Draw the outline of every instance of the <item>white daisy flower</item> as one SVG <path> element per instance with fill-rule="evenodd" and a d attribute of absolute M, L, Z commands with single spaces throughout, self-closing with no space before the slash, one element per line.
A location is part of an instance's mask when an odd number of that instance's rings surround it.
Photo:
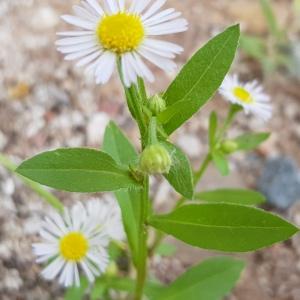
<path fill-rule="evenodd" d="M 173 8 L 161 10 L 162 6 L 166 3 L 166 0 L 131 0 L 131 5 L 125 5 L 125 0 L 103 0 L 101 4 L 98 0 L 86 0 L 73 7 L 75 15 L 66 15 L 62 16 L 64 21 L 79 28 L 77 31 L 70 31 L 57 33 L 64 38 L 57 41 L 58 50 L 65 55 L 65 59 L 70 60 L 79 59 L 77 66 L 87 66 L 86 70 L 94 75 L 97 83 L 106 83 L 111 77 L 119 57 L 121 66 L 124 83 L 128 87 L 132 84 L 137 82 L 137 77 L 143 78 L 151 82 L 154 81 L 154 75 L 142 60 L 145 59 L 167 72 L 173 72 L 177 65 L 173 61 L 176 55 L 182 52 L 184 49 L 176 44 L 156 39 L 155 37 L 158 36 L 182 32 L 187 30 L 187 21 L 179 16 L 182 15 Z"/>
<path fill-rule="evenodd" d="M 89 281 L 92 282 L 105 271 L 109 261 L 107 250 L 108 245 L 111 239 L 121 238 L 122 227 L 121 220 L 117 220 L 118 214 L 113 212 L 112 207 L 97 200 L 92 200 L 85 206 L 80 203 L 73 206 L 70 210 L 65 208 L 64 216 L 54 212 L 49 215 L 42 224 L 40 232 L 40 236 L 45 240 L 41 243 L 33 244 L 33 250 L 37 258 L 37 263 L 42 263 L 49 262 L 48 266 L 42 271 L 42 276 L 47 280 L 52 280 L 57 277 L 59 278 L 59 283 L 65 286 L 80 285 L 79 274 L 79 267 L 83 270 Z M 111 226 L 117 226 L 112 229 Z"/>
<path fill-rule="evenodd" d="M 234 104 L 242 106 L 246 114 L 252 113 L 260 118 L 264 121 L 268 121 L 272 115 L 272 107 L 270 103 L 270 97 L 263 91 L 263 87 L 255 80 L 251 82 L 245 83 L 240 82 L 237 75 L 228 75 L 225 79 L 220 88 L 220 94 L 222 94 L 226 100 Z"/>

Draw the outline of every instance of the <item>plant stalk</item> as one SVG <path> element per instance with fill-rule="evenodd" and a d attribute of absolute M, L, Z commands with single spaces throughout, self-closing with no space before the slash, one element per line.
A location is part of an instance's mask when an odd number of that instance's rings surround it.
<path fill-rule="evenodd" d="M 135 293 L 134 300 L 141 300 L 143 297 L 143 293 L 146 279 L 147 275 L 147 265 L 148 253 L 147 244 L 148 232 L 146 222 L 147 222 L 148 214 L 149 196 L 148 198 L 149 192 L 149 177 L 145 175 L 143 186 L 143 190 L 141 202 L 141 212 L 139 226 L 139 234 L 140 232 L 139 241 L 139 255 L 137 263 L 137 275 L 136 288 Z"/>

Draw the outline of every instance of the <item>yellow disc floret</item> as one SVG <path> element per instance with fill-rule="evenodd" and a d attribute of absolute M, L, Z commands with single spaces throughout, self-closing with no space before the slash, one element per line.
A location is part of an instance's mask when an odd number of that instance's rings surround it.
<path fill-rule="evenodd" d="M 62 256 L 65 260 L 78 262 L 79 261 L 86 256 L 89 247 L 88 242 L 84 235 L 82 233 L 78 232 L 71 232 L 62 238 L 61 237 L 59 248 L 60 246 L 60 252 Z"/>
<path fill-rule="evenodd" d="M 235 96 L 236 97 L 242 102 L 246 104 L 250 104 L 254 102 L 254 100 L 252 96 L 245 88 L 241 87 L 237 87 L 235 88 L 234 88 L 233 92 Z"/>
<path fill-rule="evenodd" d="M 135 50 L 139 46 L 143 39 L 145 34 L 144 27 L 141 19 L 138 15 L 123 12 L 113 15 L 105 16 L 100 22 L 97 29 L 97 36 L 103 48 L 114 52 L 118 54 L 121 54 Z"/>

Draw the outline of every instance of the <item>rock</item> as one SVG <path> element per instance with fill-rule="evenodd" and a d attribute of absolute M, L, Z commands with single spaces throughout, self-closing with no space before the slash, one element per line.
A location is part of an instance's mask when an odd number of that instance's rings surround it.
<path fill-rule="evenodd" d="M 291 206 L 295 202 L 300 200 L 300 171 L 297 166 L 294 160 L 288 157 L 279 157 L 267 160 L 263 170 L 262 176 L 258 179 L 258 188 L 266 197 L 268 202 L 272 205 L 280 209 L 286 209 Z"/>

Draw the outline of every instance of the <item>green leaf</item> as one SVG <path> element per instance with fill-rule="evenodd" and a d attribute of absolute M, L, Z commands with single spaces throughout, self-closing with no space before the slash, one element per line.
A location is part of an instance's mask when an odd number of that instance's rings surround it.
<path fill-rule="evenodd" d="M 185 299 L 192 300 L 219 300 L 226 296 L 231 290 L 239 279 L 240 274 L 244 267 L 244 262 L 227 257 L 219 257 L 217 258 L 211 258 L 190 269 L 181 276 L 166 289 L 161 291 L 160 295 L 154 300 L 181 300 Z"/>
<path fill-rule="evenodd" d="M 238 146 L 238 150 L 249 151 L 249 150 L 253 150 L 259 146 L 259 145 L 265 141 L 270 137 L 270 133 L 249 133 L 251 134 L 247 134 L 237 137 L 238 138 L 234 139 L 234 142 L 236 142 Z"/>
<path fill-rule="evenodd" d="M 250 190 L 238 189 L 218 189 L 216 190 L 206 191 L 199 193 L 195 194 L 195 199 L 201 200 L 209 202 L 220 203 L 227 203 L 245 205 L 256 205 L 261 204 L 265 202 L 265 198 L 261 193 L 254 191 Z"/>
<path fill-rule="evenodd" d="M 81 277 L 80 280 L 80 286 L 78 287 L 72 287 L 68 288 L 65 294 L 64 299 L 65 300 L 82 300 L 84 296 L 89 284 L 87 279 L 85 277 Z"/>
<path fill-rule="evenodd" d="M 117 163 L 122 164 L 127 166 L 133 163 L 137 162 L 138 156 L 136 151 L 134 147 L 120 129 L 114 122 L 110 122 L 106 128 L 104 137 L 103 146 L 103 150 L 111 156 Z"/>
<path fill-rule="evenodd" d="M 117 199 L 121 210 L 123 223 L 127 237 L 128 241 L 132 254 L 132 259 L 136 265 L 136 260 L 138 256 L 138 251 L 139 247 L 138 246 L 139 228 L 138 224 L 140 217 L 140 206 L 141 200 L 142 194 L 141 196 L 141 191 L 137 190 L 132 190 L 128 191 L 119 191 L 115 193 Z"/>
<path fill-rule="evenodd" d="M 60 149 L 53 151 L 45 152 L 34 157 L 22 163 L 16 171 L 20 174 L 32 180 L 44 185 L 57 189 L 72 192 L 95 192 L 114 191 L 122 189 L 140 188 L 140 186 L 131 176 L 128 170 L 118 165 L 110 156 L 103 152 L 91 149 L 74 148 L 72 149 Z"/>
<path fill-rule="evenodd" d="M 164 176 L 173 187 L 179 193 L 183 196 L 188 199 L 192 199 L 194 194 L 193 173 L 191 165 L 189 160 L 187 157 L 179 148 L 172 144 L 167 142 L 161 142 L 166 148 L 170 154 L 172 158 L 172 165 L 169 173 L 164 175 Z"/>
<path fill-rule="evenodd" d="M 213 148 L 215 144 L 216 135 L 218 126 L 218 121 L 217 114 L 214 112 L 212 112 L 210 116 L 209 125 L 209 139 L 210 149 L 214 149 Z"/>
<path fill-rule="evenodd" d="M 193 204 L 184 206 L 167 215 L 155 216 L 150 217 L 149 223 L 154 227 L 183 241 L 191 245 L 206 249 L 230 252 L 246 252 L 262 248 L 287 239 L 299 231 L 296 227 L 286 221 L 275 215 L 253 207 L 228 204 L 207 204 L 197 205 Z"/>
<path fill-rule="evenodd" d="M 162 243 L 156 248 L 155 252 L 157 255 L 164 256 L 171 256 L 175 254 L 177 250 L 177 247 L 175 245 L 167 243 Z"/>
<path fill-rule="evenodd" d="M 167 109 L 159 115 L 159 120 L 164 126 L 166 133 L 170 135 L 173 132 L 192 116 L 210 99 L 221 84 L 231 65 L 235 55 L 240 34 L 239 26 L 236 25 L 229 28 L 211 40 L 193 56 L 183 68 L 164 94 L 164 98 L 167 104 Z"/>
<path fill-rule="evenodd" d="M 129 190 L 127 191 L 123 190 L 121 191 L 117 191 L 115 194 L 121 209 L 123 222 L 124 226 L 127 236 L 128 241 L 132 254 L 134 263 L 138 253 L 138 243 L 139 229 L 138 224 L 140 215 L 141 190 Z M 125 165 L 136 162 L 138 159 L 138 155 L 133 146 L 127 138 L 117 126 L 112 121 L 107 127 L 105 133 L 103 144 L 103 150 L 107 153 L 111 155 L 118 163 Z"/>
<path fill-rule="evenodd" d="M 214 151 L 212 154 L 213 161 L 217 169 L 218 169 L 222 176 L 226 176 L 228 175 L 230 171 L 229 170 L 229 165 L 226 156 L 220 151 Z"/>

